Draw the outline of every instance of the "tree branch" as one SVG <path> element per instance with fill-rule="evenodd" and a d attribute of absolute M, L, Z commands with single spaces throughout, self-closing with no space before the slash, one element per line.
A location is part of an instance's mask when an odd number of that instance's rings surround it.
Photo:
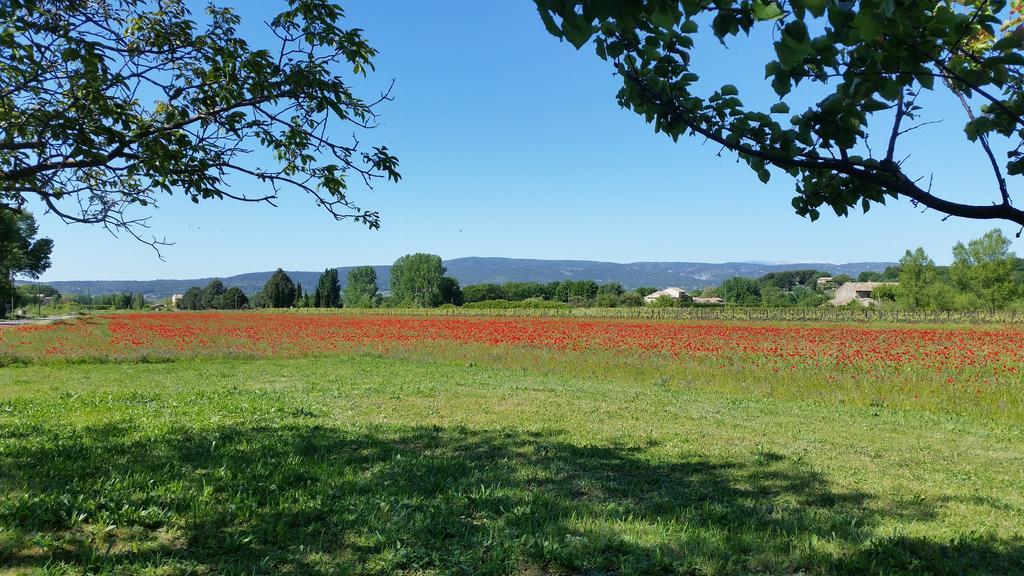
<path fill-rule="evenodd" d="M 847 160 L 823 158 L 793 157 L 774 151 L 769 151 L 729 140 L 693 118 L 688 111 L 678 106 L 669 98 L 662 97 L 623 65 L 619 64 L 617 68 L 622 76 L 643 91 L 650 102 L 665 112 L 680 119 L 689 130 L 740 154 L 766 161 L 778 167 L 818 171 L 829 171 L 849 176 L 874 184 L 897 195 L 905 196 L 913 201 L 946 214 L 971 219 L 1002 219 L 1024 225 L 1024 212 L 1009 204 L 979 205 L 964 204 L 940 198 L 920 188 L 901 171 L 896 163 L 888 162 L 883 170 L 872 168 Z"/>

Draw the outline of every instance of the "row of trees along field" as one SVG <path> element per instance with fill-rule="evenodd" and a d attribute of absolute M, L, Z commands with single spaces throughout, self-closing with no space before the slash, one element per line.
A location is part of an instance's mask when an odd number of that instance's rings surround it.
<path fill-rule="evenodd" d="M 874 271 L 863 272 L 855 279 L 845 275 L 835 276 L 827 286 L 818 286 L 817 280 L 829 274 L 814 270 L 802 270 L 769 274 L 758 279 L 733 277 L 718 287 L 704 290 L 702 296 L 721 296 L 727 303 L 742 306 L 782 307 L 787 306 L 820 306 L 831 298 L 830 286 L 837 287 L 848 281 L 888 283 L 874 287 L 873 298 L 880 306 L 908 310 L 929 310 L 934 311 L 1024 309 L 1024 261 L 1010 250 L 1011 242 L 1000 230 L 994 229 L 981 237 L 965 243 L 959 241 L 952 249 L 953 260 L 951 266 L 937 266 L 921 247 L 907 250 L 896 266 L 891 266 L 880 272 Z"/>
<path fill-rule="evenodd" d="M 474 284 L 461 287 L 457 279 L 447 276 L 440 256 L 419 253 L 400 257 L 391 269 L 391 294 L 381 295 L 374 267 L 366 266 L 350 269 L 343 289 L 337 269 L 326 269 L 311 292 L 292 280 L 282 269 L 275 270 L 262 289 L 250 297 L 239 287 L 228 288 L 217 278 L 206 286 L 189 288 L 177 303 L 177 308 L 185 310 L 268 308 L 409 307 L 465 306 L 474 308 L 684 306 L 700 305 L 684 299 L 664 298 L 645 304 L 644 297 L 656 291 L 656 287 L 625 288 L 618 282 L 598 283 L 592 280 L 569 280 L 543 283 L 530 281 Z M 849 281 L 887 283 L 875 287 L 873 297 L 880 306 L 897 309 L 942 311 L 1024 309 L 1024 261 L 1010 250 L 1011 241 L 996 228 L 980 238 L 953 246 L 951 266 L 937 266 L 921 247 L 906 252 L 897 265 L 878 271 L 862 271 L 856 278 L 812 269 L 773 272 L 756 279 L 734 276 L 718 286 L 692 291 L 690 296 L 721 297 L 726 305 L 750 307 L 813 307 L 825 305 L 834 295 L 834 289 Z M 39 305 L 143 310 L 147 304 L 143 294 L 127 292 L 101 295 L 64 294 L 45 284 L 18 285 L 11 299 L 16 309 Z M 829 282 L 818 282 L 828 276 Z"/>
<path fill-rule="evenodd" d="M 274 272 L 261 290 L 250 299 L 238 288 L 227 288 L 217 279 L 204 288 L 190 287 L 178 304 L 179 309 L 304 308 L 360 307 L 433 307 L 448 305 L 484 308 L 589 306 L 604 307 L 644 306 L 644 297 L 656 291 L 656 287 L 625 288 L 617 282 L 599 284 L 592 280 L 568 280 L 545 283 L 535 282 L 480 283 L 461 287 L 456 278 L 448 277 L 440 256 L 420 253 L 400 257 L 391 268 L 391 294 L 380 295 L 375 268 L 367 266 L 350 269 L 343 290 L 337 269 L 325 269 L 311 293 L 295 282 L 281 268 Z M 918 310 L 952 310 L 1024 308 L 1024 262 L 1010 250 L 1010 241 L 997 228 L 977 239 L 954 245 L 952 266 L 937 266 L 921 247 L 907 251 L 898 264 L 879 271 L 864 271 L 855 278 L 813 269 L 773 272 L 756 279 L 735 276 L 716 287 L 693 291 L 692 296 L 721 297 L 726 305 L 774 307 L 814 307 L 824 305 L 833 297 L 835 287 L 850 281 L 887 283 L 875 288 L 874 298 L 881 306 Z M 663 306 L 692 306 L 692 301 L 664 298 L 646 305 Z M 828 283 L 818 283 L 824 277 L 832 278 Z"/>
<path fill-rule="evenodd" d="M 177 304 L 178 308 L 187 310 L 261 308 L 314 308 L 396 306 L 434 307 L 444 304 L 462 305 L 462 295 L 457 280 L 444 275 L 446 271 L 439 256 L 419 253 L 401 257 L 393 265 L 391 271 L 391 294 L 387 296 L 380 295 L 375 268 L 369 266 L 357 267 L 348 272 L 343 291 L 337 269 L 326 269 L 320 276 L 312 292 L 297 283 L 282 269 L 276 269 L 261 290 L 249 298 L 238 288 L 226 289 L 222 281 L 214 280 L 204 288 L 194 287 L 185 292 Z"/>
<path fill-rule="evenodd" d="M 980 238 L 965 243 L 959 242 L 952 249 L 952 266 L 937 266 L 921 247 L 906 251 L 898 266 L 899 285 L 889 287 L 877 296 L 898 307 L 908 309 L 939 310 L 1024 308 L 1024 261 L 1010 250 L 1011 241 L 996 228 Z"/>
<path fill-rule="evenodd" d="M 16 287 L 9 303 L 16 310 L 30 313 L 38 307 L 47 309 L 47 312 L 73 312 L 84 308 L 114 310 L 142 310 L 146 308 L 148 303 L 142 293 L 134 292 L 121 292 L 109 294 L 88 295 L 84 294 L 62 294 L 50 285 L 44 284 L 23 284 Z"/>
<path fill-rule="evenodd" d="M 133 292 L 118 292 L 120 293 L 93 295 L 71 294 L 63 295 L 57 294 L 53 296 L 61 303 L 96 308 L 104 308 L 120 310 L 142 310 L 148 305 L 143 293 Z M 53 289 L 44 285 L 33 285 L 33 289 L 43 287 Z"/>

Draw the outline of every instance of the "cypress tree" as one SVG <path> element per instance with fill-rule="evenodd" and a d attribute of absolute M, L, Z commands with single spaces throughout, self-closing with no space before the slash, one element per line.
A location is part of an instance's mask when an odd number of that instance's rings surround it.
<path fill-rule="evenodd" d="M 275 308 L 286 308 L 292 306 L 295 301 L 295 286 L 292 280 L 280 267 L 272 275 L 264 286 L 263 293 L 270 307 Z"/>
<path fill-rule="evenodd" d="M 341 289 L 337 269 L 326 269 L 321 275 L 318 282 L 318 289 L 320 293 L 320 299 L 321 307 L 336 307 L 340 304 L 341 294 Z"/>

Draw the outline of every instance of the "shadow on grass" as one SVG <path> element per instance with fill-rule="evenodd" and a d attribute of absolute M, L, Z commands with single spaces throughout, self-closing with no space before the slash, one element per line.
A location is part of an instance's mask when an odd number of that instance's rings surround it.
<path fill-rule="evenodd" d="M 0 436 L 7 446 L 0 452 L 0 566 L 40 568 L 56 573 L 72 569 L 95 573 L 131 573 L 159 567 L 166 573 L 268 574 L 407 573 L 479 574 L 1024 574 L 1024 543 L 980 535 L 942 542 L 896 535 L 878 538 L 875 529 L 885 519 L 925 520 L 934 516 L 937 504 L 925 502 L 881 513 L 865 493 L 837 491 L 819 474 L 782 454 L 762 453 L 737 461 L 710 461 L 693 457 L 662 461 L 642 447 L 574 445 L 544 434 L 447 428 L 411 428 L 338 431 L 301 414 L 296 423 L 268 428 L 214 427 L 200 431 L 171 428 L 148 438 L 114 425 L 69 435 L 40 428 Z"/>

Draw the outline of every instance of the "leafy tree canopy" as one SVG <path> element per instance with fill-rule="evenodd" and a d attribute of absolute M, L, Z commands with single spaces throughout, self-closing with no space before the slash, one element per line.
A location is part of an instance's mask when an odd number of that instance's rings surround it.
<path fill-rule="evenodd" d="M 319 278 L 317 286 L 317 290 L 319 294 L 319 307 L 329 308 L 330 307 L 338 307 L 341 303 L 341 288 L 337 269 L 331 268 L 324 271 Z"/>
<path fill-rule="evenodd" d="M 440 290 L 440 304 L 450 304 L 460 306 L 464 303 L 464 298 L 462 290 L 457 279 L 446 276 L 441 278 L 439 292 Z"/>
<path fill-rule="evenodd" d="M 183 310 L 201 310 L 204 306 L 204 291 L 198 287 L 190 287 L 177 302 L 177 308 Z"/>
<path fill-rule="evenodd" d="M 394 262 L 391 271 L 391 286 L 392 296 L 399 302 L 420 307 L 434 307 L 442 304 L 442 279 L 446 270 L 439 255 L 417 253 L 403 256 Z"/>
<path fill-rule="evenodd" d="M 467 285 L 462 289 L 463 297 L 466 302 L 480 302 L 492 300 L 501 300 L 505 299 L 512 300 L 518 300 L 518 298 L 508 298 L 502 286 L 492 283 L 484 283 L 482 284 Z"/>
<path fill-rule="evenodd" d="M 368 307 L 372 306 L 378 294 L 379 288 L 377 284 L 377 277 L 376 270 L 371 266 L 361 266 L 352 269 L 347 273 L 344 299 L 346 306 L 355 307 Z"/>
<path fill-rule="evenodd" d="M 757 306 L 761 304 L 761 294 L 760 287 L 757 281 L 746 277 L 733 277 L 723 282 L 721 287 L 720 292 L 726 303 L 743 306 Z"/>
<path fill-rule="evenodd" d="M 50 267 L 53 242 L 48 238 L 37 238 L 38 228 L 35 219 L 29 212 L 22 210 L 0 210 L 0 299 L 6 303 L 9 295 L 13 299 L 14 286 L 12 281 L 18 276 L 36 278 Z M 4 315 L 5 306 L 0 305 L 0 318 Z"/>
<path fill-rule="evenodd" d="M 361 208 L 348 196 L 350 175 L 368 185 L 379 177 L 398 181 L 398 161 L 384 146 L 360 147 L 358 140 L 344 141 L 332 137 L 375 126 L 377 104 L 389 98 L 386 93 L 368 102 L 353 93 L 349 78 L 369 72 L 376 52 L 364 39 L 360 29 L 342 27 L 343 11 L 328 0 L 289 0 L 286 9 L 266 23 L 275 39 L 265 46 L 253 46 L 239 35 L 240 18 L 232 9 L 210 2 L 201 17 L 193 18 L 189 8 L 200 5 L 182 0 L 14 0 L 0 3 L 0 193 L 0 205 L 20 207 L 34 197 L 66 221 L 98 224 L 136 235 L 145 221 L 128 208 L 154 206 L 163 194 L 182 193 L 193 201 L 225 199 L 273 203 L 280 193 L 303 191 L 336 219 L 350 218 L 374 228 L 379 227 L 379 213 Z M 255 191 L 250 195 L 239 195 L 240 188 Z"/>
<path fill-rule="evenodd" d="M 50 258 L 53 246 L 52 240 L 48 238 L 37 238 L 38 227 L 32 214 L 23 210 L 0 210 L 0 273 L 5 279 L 15 276 L 23 276 L 36 278 L 51 266 Z"/>
<path fill-rule="evenodd" d="M 221 308 L 222 300 L 223 295 L 227 290 L 223 283 L 220 279 L 213 279 L 206 287 L 203 291 L 203 297 L 202 304 L 203 308 L 212 309 Z"/>
<path fill-rule="evenodd" d="M 999 229 L 993 229 L 980 238 L 972 240 L 965 245 L 959 241 L 953 248 L 953 262 L 950 271 L 953 280 L 959 287 L 972 293 L 990 309 L 994 310 L 1006 305 L 1015 295 L 1018 290 L 1013 274 L 1016 264 L 1016 255 L 1010 249 L 1010 242 Z"/>
<path fill-rule="evenodd" d="M 293 305 L 295 301 L 295 285 L 292 279 L 280 267 L 271 276 L 265 284 L 261 292 L 261 299 L 264 306 L 275 308 L 287 308 Z"/>
<path fill-rule="evenodd" d="M 1004 219 L 1024 225 L 1024 212 L 1013 205 L 1007 177 L 1024 174 L 1024 64 L 1021 1 L 991 0 L 881 1 L 777 0 L 642 0 L 617 2 L 602 0 L 535 0 L 548 31 L 580 48 L 591 41 L 598 57 L 609 62 L 624 81 L 617 100 L 670 138 L 692 135 L 734 152 L 767 183 L 774 167 L 797 179 L 793 206 L 798 214 L 817 219 L 823 206 L 842 216 L 859 205 L 865 212 L 873 204 L 900 197 L 946 214 L 978 219 Z M 991 195 L 967 203 L 951 199 L 940 181 L 933 190 L 928 171 L 912 170 L 905 164 L 904 134 L 943 118 L 929 117 L 919 96 L 928 91 L 942 91 L 965 109 L 963 138 L 980 145 L 993 169 Z M 697 63 L 704 49 L 695 49 L 695 38 L 703 29 L 723 43 L 742 41 L 740 36 L 765 40 L 765 75 L 779 100 L 762 108 L 745 103 L 736 84 L 712 88 L 701 82 Z"/>
<path fill-rule="evenodd" d="M 228 289 L 220 298 L 221 303 L 220 307 L 224 309 L 242 309 L 247 307 L 249 300 L 245 293 L 238 287 L 233 287 Z"/>
<path fill-rule="evenodd" d="M 934 262 L 920 246 L 913 251 L 907 250 L 899 263 L 899 284 L 896 289 L 896 297 L 898 302 L 911 309 L 923 309 L 929 304 L 929 291 L 936 278 L 936 267 Z"/>

